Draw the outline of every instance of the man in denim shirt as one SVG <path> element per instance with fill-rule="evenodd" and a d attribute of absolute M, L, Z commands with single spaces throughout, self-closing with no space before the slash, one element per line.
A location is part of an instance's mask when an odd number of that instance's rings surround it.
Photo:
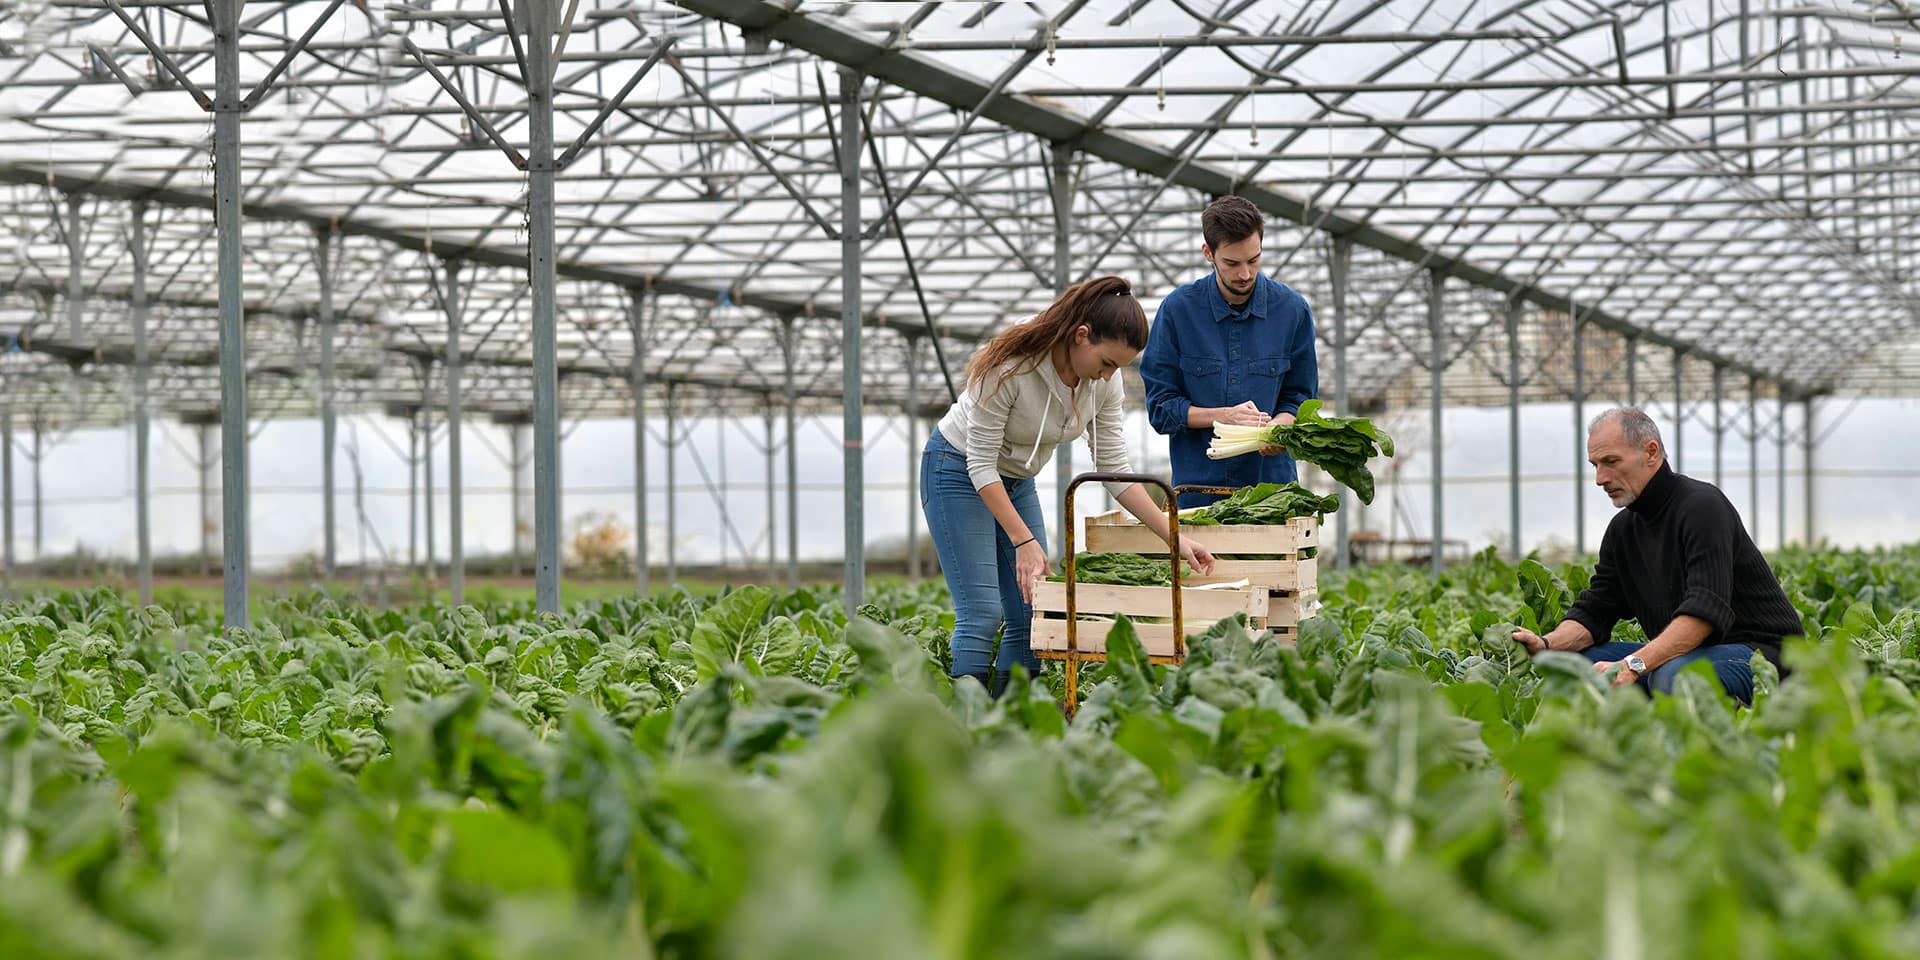
<path fill-rule="evenodd" d="M 1311 312 L 1303 296 L 1260 272 L 1263 219 L 1257 208 L 1245 198 L 1229 195 L 1216 200 L 1203 212 L 1203 254 L 1215 272 L 1175 290 L 1161 302 L 1140 365 L 1150 422 L 1156 431 L 1169 436 L 1173 483 L 1236 487 L 1297 480 L 1295 461 L 1278 448 L 1218 461 L 1206 457 L 1215 423 L 1262 425 L 1292 422 L 1300 403 L 1317 395 L 1317 361 Z M 1180 497 L 1183 508 L 1219 500 L 1215 495 L 1187 494 Z"/>

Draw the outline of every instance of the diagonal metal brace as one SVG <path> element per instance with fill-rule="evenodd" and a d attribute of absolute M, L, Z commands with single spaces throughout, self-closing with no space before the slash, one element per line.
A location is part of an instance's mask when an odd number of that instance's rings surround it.
<path fill-rule="evenodd" d="M 682 79 L 686 84 L 722 122 L 739 142 L 747 148 L 761 165 L 768 170 L 811 219 L 820 227 L 830 240 L 840 240 L 839 232 L 819 214 L 803 193 L 766 154 L 752 138 L 738 127 L 730 116 L 714 103 L 703 87 L 691 77 L 674 56 L 669 55 L 664 60 Z"/>
<path fill-rule="evenodd" d="M 328 7 L 309 27 L 303 36 L 287 50 L 285 54 L 267 74 L 242 101 L 242 110 L 250 110 L 263 99 L 278 79 L 288 68 L 295 57 L 306 50 L 309 44 L 345 0 L 332 0 Z"/>
<path fill-rule="evenodd" d="M 527 170 L 528 160 L 502 136 L 480 113 L 449 79 L 431 62 L 426 55 L 409 37 L 401 35 L 400 40 L 406 50 L 456 102 L 474 125 L 488 136 L 497 147 L 504 152 L 517 169 Z"/>
<path fill-rule="evenodd" d="M 185 74 L 175 61 L 162 49 L 117 0 L 102 0 L 149 52 L 166 72 L 189 93 L 203 110 L 212 112 L 214 104 L 211 98 Z"/>
<path fill-rule="evenodd" d="M 668 35 L 657 46 L 653 52 L 616 95 L 605 103 L 599 113 L 557 162 L 556 168 L 564 170 L 587 145 L 613 113 L 620 108 L 638 84 L 667 53 L 675 41 L 675 37 Z"/>

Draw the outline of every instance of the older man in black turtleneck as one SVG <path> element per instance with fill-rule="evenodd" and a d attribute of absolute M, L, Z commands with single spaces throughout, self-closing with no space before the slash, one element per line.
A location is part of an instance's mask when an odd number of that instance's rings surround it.
<path fill-rule="evenodd" d="M 1603 671 L 1618 668 L 1613 684 L 1638 683 L 1653 692 L 1669 692 L 1680 669 L 1698 659 L 1710 662 L 1724 690 L 1744 704 L 1752 694 L 1751 653 L 1757 649 L 1778 668 L 1782 638 L 1803 632 L 1798 616 L 1728 499 L 1713 485 L 1672 472 L 1657 427 L 1642 410 L 1622 407 L 1600 415 L 1589 429 L 1588 450 L 1596 481 L 1622 511 L 1614 517 L 1602 541 L 1593 579 L 1559 625 L 1543 636 L 1522 629 L 1513 636 L 1533 654 L 1548 649 L 1580 652 Z M 1645 645 L 1610 641 L 1615 622 L 1627 618 L 1637 619 L 1649 640 Z"/>

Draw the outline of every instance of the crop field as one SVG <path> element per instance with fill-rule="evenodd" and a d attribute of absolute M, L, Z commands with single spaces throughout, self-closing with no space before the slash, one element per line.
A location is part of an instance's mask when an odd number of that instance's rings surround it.
<path fill-rule="evenodd" d="M 1920 951 L 1920 663 L 1912 602 L 1920 593 L 1920 552 L 1790 552 L 1777 562 L 1815 640 L 1790 648 L 1791 677 L 1762 676 L 1754 707 L 1739 710 L 1700 674 L 1664 698 L 1611 690 L 1577 657 L 1529 661 L 1500 636 L 1503 622 L 1550 623 L 1580 585 L 1577 572 L 1480 558 L 1439 582 L 1391 570 L 1330 581 L 1296 648 L 1254 639 L 1231 620 L 1195 641 L 1183 666 L 1151 666 L 1122 640 L 1110 665 L 1087 671 L 1077 717 L 1066 722 L 1046 682 L 1016 684 L 1002 701 L 945 679 L 946 598 L 936 587 L 888 584 L 851 624 L 832 591 L 584 602 L 553 618 L 516 604 L 377 612 L 315 594 L 279 602 L 253 631 L 221 637 L 208 607 L 137 608 L 106 592 L 46 595 L 0 608 L 0 956 L 37 957 L 1490 957 L 1911 956 Z"/>

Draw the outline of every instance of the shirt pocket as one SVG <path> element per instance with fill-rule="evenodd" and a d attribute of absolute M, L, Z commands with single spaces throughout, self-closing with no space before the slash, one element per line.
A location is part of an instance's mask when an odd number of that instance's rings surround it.
<path fill-rule="evenodd" d="M 1226 398 L 1227 375 L 1224 362 L 1218 358 L 1206 357 L 1184 358 L 1182 363 L 1189 401 L 1198 406 L 1214 407 L 1227 405 Z"/>
<path fill-rule="evenodd" d="M 1290 359 L 1285 357 L 1255 358 L 1247 362 L 1240 392 L 1270 416 L 1276 414 L 1281 384 L 1285 374 L 1290 368 Z"/>

